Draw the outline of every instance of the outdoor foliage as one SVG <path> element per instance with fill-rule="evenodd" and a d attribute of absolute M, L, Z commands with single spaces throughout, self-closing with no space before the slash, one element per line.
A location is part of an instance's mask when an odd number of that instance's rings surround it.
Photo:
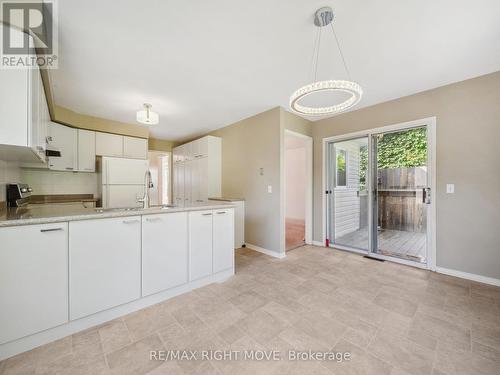
<path fill-rule="evenodd" d="M 392 168 L 406 168 L 422 166 L 426 165 L 427 160 L 426 137 L 426 128 L 418 128 L 405 131 L 393 133 L 382 134 L 378 136 L 377 146 L 378 169 Z M 368 160 L 368 151 L 366 145 L 360 149 L 360 181 L 362 190 L 366 185 L 366 175 Z"/>

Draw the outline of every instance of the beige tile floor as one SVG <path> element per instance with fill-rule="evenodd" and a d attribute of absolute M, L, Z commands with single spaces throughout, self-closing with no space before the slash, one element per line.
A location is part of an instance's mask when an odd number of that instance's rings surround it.
<path fill-rule="evenodd" d="M 440 375 L 471 374 L 500 374 L 500 288 L 493 287 L 433 273 L 388 262 L 381 263 L 353 254 L 317 247 L 306 246 L 289 252 L 285 259 L 279 260 L 245 249 L 239 250 L 236 259 L 237 275 L 224 283 L 214 284 L 22 354 L 0 363 L 0 374 L 284 374 L 429 374 Z M 254 349 L 287 351 L 292 349 L 322 351 L 332 350 L 351 353 L 352 360 L 341 363 L 326 361 L 293 362 L 289 361 L 149 361 L 149 351 L 161 349 L 213 350 L 217 349 L 248 350 Z"/>

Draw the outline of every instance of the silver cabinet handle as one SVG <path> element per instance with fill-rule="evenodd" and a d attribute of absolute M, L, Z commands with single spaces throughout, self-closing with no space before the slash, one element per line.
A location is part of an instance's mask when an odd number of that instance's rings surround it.
<path fill-rule="evenodd" d="M 64 169 L 69 170 L 73 170 L 75 169 L 71 167 L 67 167 Z"/>
<path fill-rule="evenodd" d="M 213 214 L 211 213 L 204 213 L 201 215 L 206 216 L 210 216 Z"/>
<path fill-rule="evenodd" d="M 224 211 L 218 211 L 217 214 L 225 214 L 228 212 Z"/>
<path fill-rule="evenodd" d="M 196 202 L 205 202 L 202 200 L 196 200 Z"/>
<path fill-rule="evenodd" d="M 140 221 L 138 220 L 123 220 L 125 221 L 121 221 L 125 224 L 132 224 L 137 223 Z"/>
<path fill-rule="evenodd" d="M 64 229 L 62 228 L 50 228 L 46 229 L 42 229 L 39 231 L 43 233 L 48 232 L 61 231 Z"/>
<path fill-rule="evenodd" d="M 146 218 L 146 221 L 151 222 L 160 221 L 163 219 L 156 217 L 158 218 Z"/>

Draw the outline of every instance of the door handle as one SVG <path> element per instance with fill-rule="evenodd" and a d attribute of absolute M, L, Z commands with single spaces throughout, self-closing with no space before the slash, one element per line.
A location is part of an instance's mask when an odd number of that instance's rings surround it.
<path fill-rule="evenodd" d="M 122 223 L 127 224 L 132 224 L 137 223 L 140 221 L 138 220 L 126 220 L 122 221 Z"/>
<path fill-rule="evenodd" d="M 48 232 L 61 231 L 64 229 L 62 228 L 50 228 L 46 229 L 41 229 L 40 232 L 44 233 Z"/>
<path fill-rule="evenodd" d="M 431 189 L 427 187 L 422 189 L 423 193 L 422 203 L 423 202 L 425 204 L 430 204 L 431 202 Z"/>

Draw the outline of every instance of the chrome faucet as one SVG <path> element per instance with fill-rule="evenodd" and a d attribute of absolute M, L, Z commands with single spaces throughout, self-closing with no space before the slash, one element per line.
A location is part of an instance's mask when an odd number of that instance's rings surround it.
<path fill-rule="evenodd" d="M 150 207 L 150 203 L 149 190 L 151 188 L 153 188 L 152 178 L 150 170 L 145 171 L 144 182 L 144 194 L 142 198 L 138 198 L 137 201 L 138 203 L 142 203 L 144 209 Z"/>

